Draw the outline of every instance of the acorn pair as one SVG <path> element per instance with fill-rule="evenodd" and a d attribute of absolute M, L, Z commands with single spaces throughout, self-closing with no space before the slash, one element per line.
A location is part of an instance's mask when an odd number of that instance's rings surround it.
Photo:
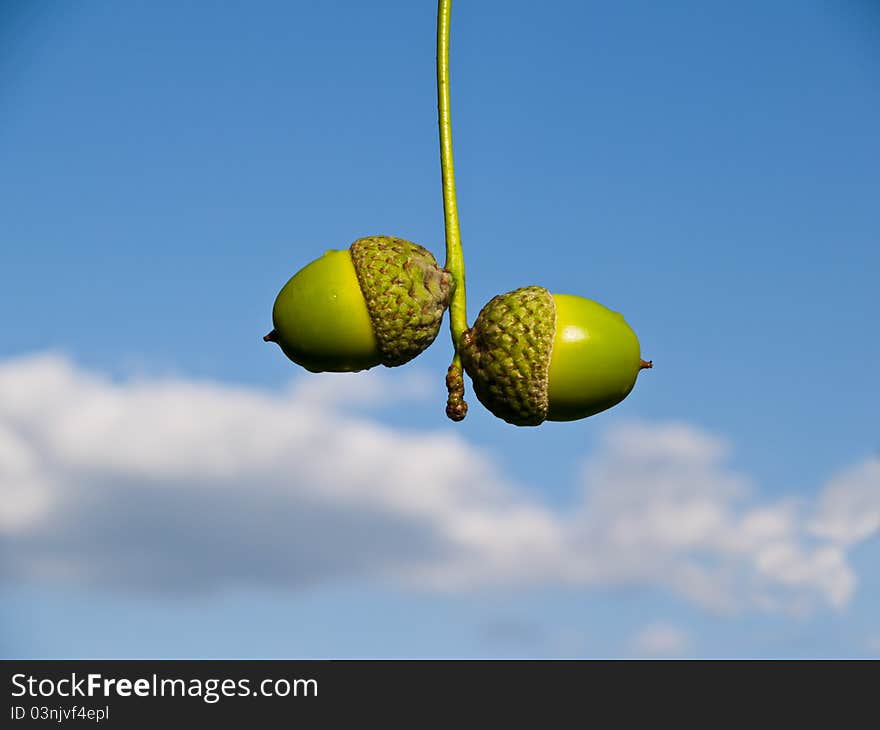
<path fill-rule="evenodd" d="M 472 327 L 465 331 L 457 347 L 480 402 L 496 416 L 514 425 L 535 426 L 546 420 L 567 421 L 591 416 L 620 402 L 632 390 L 639 370 L 651 364 L 641 359 L 638 338 L 620 314 L 584 297 L 551 293 L 542 287 L 529 286 L 494 297 L 481 311 Z M 365 370 L 380 364 L 392 367 L 408 363 L 435 340 L 456 283 L 427 249 L 401 238 L 373 236 L 356 240 L 347 250 L 330 250 L 295 274 L 279 292 L 273 308 L 273 330 L 263 339 L 277 343 L 291 360 L 313 372 Z"/>

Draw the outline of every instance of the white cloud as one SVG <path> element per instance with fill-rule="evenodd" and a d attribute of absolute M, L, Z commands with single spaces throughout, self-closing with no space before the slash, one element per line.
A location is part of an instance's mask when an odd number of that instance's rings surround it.
<path fill-rule="evenodd" d="M 667 623 L 659 622 L 647 626 L 638 631 L 632 638 L 630 642 L 630 650 L 633 655 L 640 657 L 676 657 L 688 653 L 692 648 L 692 639 L 689 633 L 682 629 Z"/>
<path fill-rule="evenodd" d="M 351 377 L 343 376 L 333 373 L 322 373 L 312 374 L 297 381 L 293 390 L 294 399 L 300 403 L 323 408 L 332 407 L 350 409 L 359 406 L 378 406 L 394 404 L 400 402 L 426 399 L 431 391 L 431 383 L 424 373 L 408 370 L 392 373 L 383 368 L 366 371 Z"/>
<path fill-rule="evenodd" d="M 845 551 L 837 544 L 815 539 L 805 527 L 804 505 L 791 500 L 761 501 L 750 481 L 725 465 L 729 445 L 690 426 L 632 424 L 608 435 L 600 455 L 584 469 L 584 497 L 574 533 L 583 553 L 598 557 L 580 570 L 598 570 L 605 582 L 658 582 L 720 612 L 751 607 L 807 609 L 817 594 L 834 607 L 843 607 L 853 594 L 856 578 L 846 561 Z M 873 484 L 874 492 L 880 492 L 880 483 Z"/>
<path fill-rule="evenodd" d="M 659 586 L 714 610 L 808 611 L 821 603 L 842 608 L 851 598 L 857 581 L 847 561 L 847 548 L 878 532 L 871 510 L 880 501 L 876 462 L 860 465 L 832 480 L 815 503 L 763 499 L 748 479 L 727 467 L 728 444 L 687 424 L 631 424 L 606 434 L 595 457 L 584 465 L 579 505 L 567 512 L 552 509 L 517 486 L 484 453 L 450 431 L 420 432 L 391 429 L 352 412 L 352 407 L 422 396 L 429 388 L 420 378 L 391 373 L 309 377 L 283 392 L 180 379 L 142 379 L 117 382 L 77 368 L 61 356 L 38 356 L 0 362 L 0 581 L 59 581 L 152 591 L 210 590 L 233 583 L 294 587 L 351 577 L 390 581 L 434 590 L 561 585 L 596 587 L 638 585 Z"/>
<path fill-rule="evenodd" d="M 811 526 L 813 534 L 843 546 L 848 546 L 880 533 L 880 458 L 873 458 L 851 468 L 831 480 L 817 506 L 816 514 Z"/>

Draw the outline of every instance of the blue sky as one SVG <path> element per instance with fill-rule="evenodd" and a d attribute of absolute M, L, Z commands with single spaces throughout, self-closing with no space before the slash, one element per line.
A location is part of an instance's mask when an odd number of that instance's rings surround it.
<path fill-rule="evenodd" d="M 471 397 L 471 413 L 461 425 L 445 421 L 443 375 L 451 352 L 445 328 L 431 350 L 404 368 L 355 376 L 310 377 L 263 343 L 275 294 L 293 272 L 328 249 L 377 232 L 409 238 L 443 254 L 434 78 L 435 4 L 426 2 L 60 3 L 5 2 L 0 10 L 0 484 L 4 500 L 0 651 L 12 656 L 864 656 L 880 654 L 880 457 L 877 320 L 880 225 L 880 14 L 871 2 L 553 2 L 457 2 L 452 14 L 452 112 L 470 317 L 495 293 L 530 284 L 587 296 L 623 312 L 655 365 L 621 406 L 586 421 L 519 430 L 493 418 Z"/>

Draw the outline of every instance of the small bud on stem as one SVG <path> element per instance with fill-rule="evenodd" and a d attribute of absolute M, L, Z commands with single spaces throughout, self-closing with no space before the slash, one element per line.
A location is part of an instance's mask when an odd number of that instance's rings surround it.
<path fill-rule="evenodd" d="M 457 355 L 448 369 L 446 377 L 446 384 L 448 392 L 448 397 L 446 409 L 446 416 L 453 421 L 458 422 L 464 419 L 466 415 L 468 407 L 463 398 L 464 394 L 464 385 L 462 365 Z"/>

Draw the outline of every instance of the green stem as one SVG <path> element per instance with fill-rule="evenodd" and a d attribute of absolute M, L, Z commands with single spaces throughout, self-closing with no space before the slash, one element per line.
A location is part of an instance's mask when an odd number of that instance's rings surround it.
<path fill-rule="evenodd" d="M 455 284 L 449 307 L 451 336 L 455 354 L 447 375 L 447 386 L 449 393 L 447 404 L 447 415 L 453 420 L 463 420 L 468 405 L 463 400 L 464 389 L 461 360 L 458 352 L 460 339 L 468 328 L 467 317 L 464 261 L 460 234 L 454 172 L 450 105 L 449 50 L 451 0 L 439 0 L 437 30 L 437 85 L 441 167 L 446 241 L 446 260 L 445 267 L 451 274 Z"/>

